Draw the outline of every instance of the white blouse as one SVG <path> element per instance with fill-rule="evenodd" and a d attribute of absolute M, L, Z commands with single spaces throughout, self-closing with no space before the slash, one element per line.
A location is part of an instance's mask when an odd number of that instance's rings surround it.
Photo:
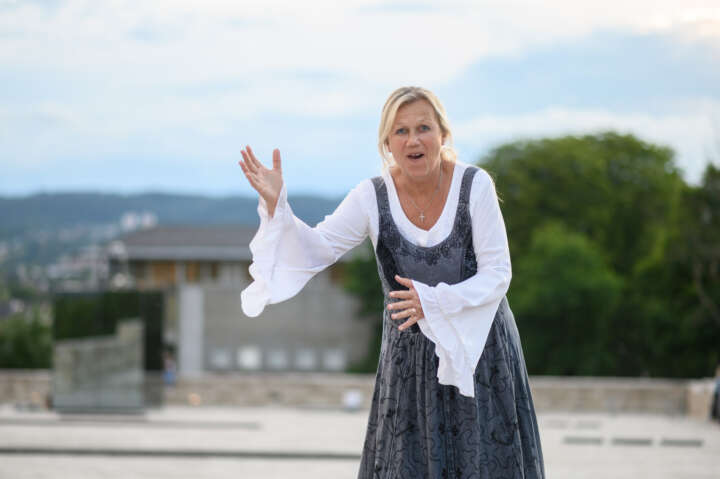
<path fill-rule="evenodd" d="M 425 317 L 417 322 L 422 333 L 435 344 L 439 360 L 437 377 L 441 384 L 457 386 L 462 395 L 474 397 L 474 371 L 483 351 L 495 314 L 510 285 L 511 277 L 511 263 L 505 226 L 492 178 L 481 168 L 474 176 L 470 197 L 469 211 L 472 221 L 473 244 L 477 262 L 477 273 L 464 281 L 451 285 L 442 282 L 432 287 L 413 279 Z M 261 224 L 250 245 L 253 261 L 248 270 L 254 280 L 241 294 L 242 310 L 249 317 L 259 316 L 266 305 L 280 302 L 295 296 L 313 276 L 337 261 L 346 252 L 359 244 L 369 235 L 375 249 L 377 245 L 379 222 L 375 190 L 371 180 L 367 178 L 351 190 L 334 212 L 312 228 L 294 215 L 288 202 L 286 188 L 283 184 L 273 218 L 269 217 L 266 202 L 260 196 L 258 208 Z M 387 188 L 392 218 L 403 235 L 414 244 L 426 247 L 438 244 L 451 233 L 456 215 L 462 178 L 467 164 L 457 161 L 454 167 L 451 187 L 441 216 L 432 228 L 426 231 L 410 222 L 401 207 L 392 177 L 384 170 L 383 175 Z M 398 326 L 406 320 L 397 320 Z"/>

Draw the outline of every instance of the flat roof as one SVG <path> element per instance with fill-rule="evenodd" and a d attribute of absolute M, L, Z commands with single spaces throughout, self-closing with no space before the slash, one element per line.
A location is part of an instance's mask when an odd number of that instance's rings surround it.
<path fill-rule="evenodd" d="M 160 226 L 134 231 L 121 236 L 112 242 L 108 250 L 109 256 L 116 259 L 141 260 L 194 260 L 217 261 L 251 261 L 252 257 L 249 244 L 259 229 L 254 226 L 228 225 L 178 225 L 176 226 Z M 361 252 L 363 248 L 357 248 L 340 259 L 344 262 Z M 122 243 L 122 247 L 116 243 Z"/>

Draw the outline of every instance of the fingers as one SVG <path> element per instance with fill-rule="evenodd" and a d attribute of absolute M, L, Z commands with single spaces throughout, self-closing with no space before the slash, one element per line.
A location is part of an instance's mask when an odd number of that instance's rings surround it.
<path fill-rule="evenodd" d="M 418 294 L 414 287 L 411 279 L 395 275 L 395 280 L 402 285 L 409 288 L 405 290 L 390 291 L 389 296 L 393 298 L 399 298 L 403 301 L 398 301 L 390 304 L 386 307 L 390 310 L 396 309 L 401 310 L 391 315 L 391 319 L 399 320 L 410 318 L 397 328 L 400 330 L 404 330 L 416 323 L 425 316 L 420 304 Z"/>
<path fill-rule="evenodd" d="M 402 331 L 403 330 L 411 326 L 416 323 L 420 318 L 416 317 L 418 316 L 413 316 L 407 321 L 398 327 L 398 329 Z"/>
<path fill-rule="evenodd" d="M 241 154 L 244 160 L 244 164 L 247 170 L 252 173 L 256 173 L 257 171 L 257 167 L 252 161 L 247 151 L 243 150 L 241 150 Z"/>
<path fill-rule="evenodd" d="M 417 312 L 416 308 L 409 308 L 402 311 L 395 313 L 391 315 L 392 319 L 402 319 L 410 317 L 416 314 Z"/>
<path fill-rule="evenodd" d="M 417 293 L 413 290 L 397 290 L 395 291 L 391 291 L 389 294 L 390 297 L 395 298 L 399 298 L 406 299 L 415 298 Z"/>
<path fill-rule="evenodd" d="M 255 190 L 259 192 L 261 188 L 261 185 L 258 180 L 256 172 L 251 171 L 248 162 L 238 161 L 239 164 L 242 170 L 250 184 Z"/>
<path fill-rule="evenodd" d="M 250 176 L 249 176 L 251 173 L 247 164 L 243 160 L 239 160 L 238 163 L 242 170 L 248 180 L 250 180 Z"/>
<path fill-rule="evenodd" d="M 249 145 L 246 146 L 248 156 L 256 169 L 260 169 L 264 167 L 263 166 L 261 162 L 255 157 L 254 153 Z"/>
<path fill-rule="evenodd" d="M 244 162 L 250 172 L 256 173 L 264 168 L 263 164 L 258 160 L 253 151 L 251 147 L 247 144 L 246 148 L 241 150 L 241 154 L 244 160 Z M 273 149 L 273 169 L 280 171 L 282 170 L 281 165 L 281 157 L 279 149 Z"/>
<path fill-rule="evenodd" d="M 397 328 L 401 331 L 406 329 L 416 323 L 425 316 L 420 306 L 412 306 L 416 304 L 414 301 L 403 301 L 388 305 L 388 309 L 391 309 L 391 306 L 397 305 L 398 308 L 405 307 L 402 311 L 397 312 L 391 315 L 392 320 L 402 320 L 406 318 L 410 318 Z"/>
<path fill-rule="evenodd" d="M 390 310 L 395 309 L 406 309 L 410 307 L 412 307 L 416 304 L 411 300 L 403 300 L 405 301 L 400 301 L 388 304 L 387 308 Z"/>
<path fill-rule="evenodd" d="M 256 177 L 255 178 L 255 173 L 250 166 L 250 165 L 247 161 L 239 161 L 238 163 L 240 166 L 247 179 L 252 183 L 252 182 Z M 243 153 L 242 152 L 243 156 L 245 155 L 244 151 Z"/>
<path fill-rule="evenodd" d="M 273 169 L 276 170 L 280 171 L 282 170 L 281 165 L 281 157 L 279 149 L 274 149 L 273 152 Z"/>

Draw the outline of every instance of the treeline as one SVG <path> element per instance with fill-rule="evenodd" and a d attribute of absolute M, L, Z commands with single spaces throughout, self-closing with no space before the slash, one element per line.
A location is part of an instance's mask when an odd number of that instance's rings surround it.
<path fill-rule="evenodd" d="M 42 232 L 42 239 L 48 241 L 47 234 L 65 229 L 106 225 L 119 223 L 123 215 L 129 212 L 141 213 L 148 212 L 156 216 L 158 224 L 213 225 L 235 224 L 256 226 L 260 223 L 257 213 L 258 196 L 240 196 L 212 197 L 197 195 L 162 193 L 141 193 L 124 195 L 112 193 L 79 193 L 39 193 L 21 197 L 0 197 L 0 241 L 12 239 L 33 239 L 33 233 Z M 293 211 L 297 216 L 310 224 L 314 224 L 320 221 L 339 204 L 339 199 L 305 195 L 290 195 Z"/>
<path fill-rule="evenodd" d="M 670 149 L 644 142 L 633 136 L 608 132 L 595 135 L 512 142 L 494 149 L 477 163 L 494 177 L 508 234 L 514 275 L 507 295 L 521 334 L 529 374 L 676 377 L 711 377 L 720 361 L 720 169 L 708 164 L 699 187 L 686 184 Z M 378 284 L 367 284 L 374 257 L 364 265 L 360 260 L 350 266 L 348 288 L 361 296 L 365 305 L 382 305 L 382 292 Z M 357 369 L 375 370 L 378 342 L 372 346 L 367 362 Z"/>

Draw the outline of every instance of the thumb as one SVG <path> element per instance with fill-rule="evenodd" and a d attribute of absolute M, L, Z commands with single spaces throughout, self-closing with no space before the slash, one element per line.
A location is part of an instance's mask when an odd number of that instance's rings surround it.
<path fill-rule="evenodd" d="M 279 149 L 274 149 L 273 152 L 273 168 L 279 171 L 283 170 L 281 168 L 281 157 Z"/>

